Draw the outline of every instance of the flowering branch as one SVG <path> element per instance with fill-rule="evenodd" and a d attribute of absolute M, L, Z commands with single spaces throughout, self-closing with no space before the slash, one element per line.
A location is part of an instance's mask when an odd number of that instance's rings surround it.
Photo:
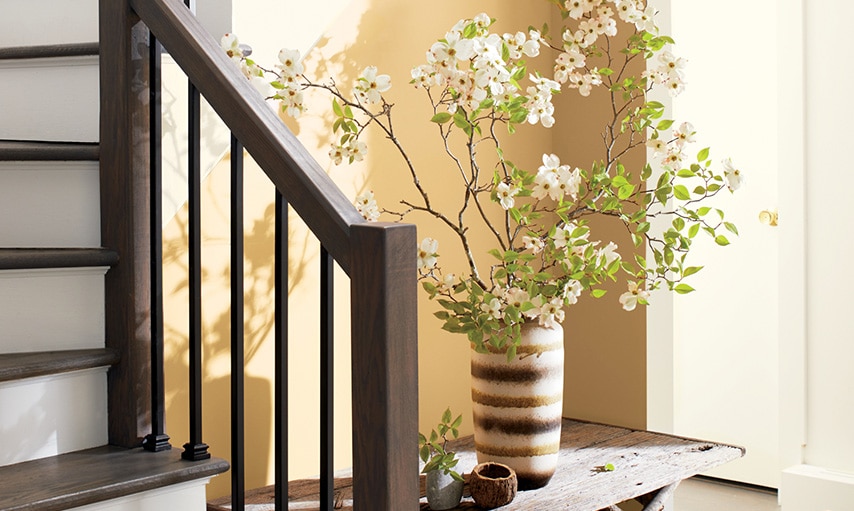
<path fill-rule="evenodd" d="M 653 9 L 640 0 L 547 0 L 558 9 L 564 21 L 552 37 L 546 24 L 542 30 L 500 34 L 490 31 L 494 21 L 485 14 L 459 21 L 426 52 L 426 63 L 411 69 L 411 84 L 425 92 L 444 152 L 459 175 L 460 201 L 455 215 L 440 210 L 431 202 L 415 165 L 393 130 L 393 105 L 384 96 L 391 88 L 391 78 L 369 65 L 346 94 L 332 81 L 317 84 L 306 78 L 297 51 L 281 50 L 275 71 L 262 68 L 244 56 L 234 35 L 223 37 L 223 47 L 259 89 L 271 88 L 283 111 L 296 118 L 304 111 L 303 91 L 316 88 L 332 95 L 333 133 L 337 138 L 328 154 L 334 163 L 362 161 L 368 148 L 359 138 L 372 125 L 379 128 L 401 156 L 421 201 L 400 200 L 404 211 L 381 210 L 402 220 L 415 211 L 436 218 L 457 236 L 468 266 L 463 275 L 442 271 L 438 264 L 438 242 L 426 237 L 418 248 L 418 268 L 424 289 L 442 308 L 435 314 L 449 331 L 465 333 L 476 350 L 486 350 L 486 342 L 514 357 L 522 322 L 535 321 L 549 327 L 564 320 L 564 307 L 575 303 L 585 290 L 596 298 L 606 294 L 601 285 L 622 271 L 631 278 L 619 300 L 626 311 L 649 302 L 650 291 L 662 286 L 681 294 L 694 290 L 682 281 L 703 267 L 685 265 L 692 241 L 702 230 L 722 246 L 730 243 L 723 230 L 737 234 L 736 226 L 724 220 L 724 211 L 701 205 L 725 188 L 735 191 L 743 177 L 728 159 L 723 161 L 723 174 L 712 171 L 708 148 L 700 150 L 690 162 L 686 152 L 697 136 L 692 124 L 664 118 L 664 105 L 648 98 L 653 89 L 663 87 L 674 97 L 683 90 L 685 61 L 670 52 L 674 41 L 656 28 Z M 563 164 L 555 154 L 545 154 L 536 172 L 507 160 L 498 127 L 503 125 L 511 135 L 523 125 L 553 126 L 556 121 L 552 97 L 563 90 L 575 90 L 584 98 L 599 88 L 606 88 L 610 103 L 609 120 L 602 129 L 603 158 L 586 167 Z M 636 254 L 624 260 L 615 243 L 592 240 L 587 218 L 595 214 L 621 219 L 637 248 L 645 244 L 652 260 Z M 495 241 L 488 276 L 480 272 L 469 235 L 481 229 L 480 222 Z M 358 196 L 355 206 L 367 220 L 377 220 L 381 211 L 370 191 Z M 653 161 L 638 169 L 627 169 L 622 158 L 645 145 Z M 478 151 L 484 146 L 494 150 L 497 159 L 489 174 Z M 672 224 L 661 232 L 652 232 L 651 220 L 666 216 Z M 548 72 L 528 68 L 527 60 L 548 59 Z M 466 147 L 466 156 L 456 155 L 451 144 L 457 136 Z M 631 71 L 639 58 L 647 64 L 642 74 Z M 477 229 L 466 215 L 471 205 L 476 211 Z M 653 163 L 658 169 L 653 187 Z"/>

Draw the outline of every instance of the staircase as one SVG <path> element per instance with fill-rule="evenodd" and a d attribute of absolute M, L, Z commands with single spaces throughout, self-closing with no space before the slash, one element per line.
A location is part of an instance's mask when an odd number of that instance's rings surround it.
<path fill-rule="evenodd" d="M 325 291 L 321 314 L 331 319 L 333 261 L 350 277 L 350 318 L 352 393 L 353 496 L 359 511 L 398 511 L 418 508 L 417 453 L 406 449 L 417 432 L 417 362 L 415 226 L 402 224 L 367 223 L 259 95 L 180 0 L 47 0 L 40 2 L 7 2 L 0 23 L 0 234 L 0 511 L 50 511 L 70 509 L 92 511 L 204 511 L 205 487 L 210 478 L 229 469 L 229 462 L 211 457 L 202 437 L 202 343 L 196 327 L 188 342 L 190 432 L 174 432 L 174 449 L 164 431 L 163 377 L 159 264 L 160 207 L 157 203 L 162 159 L 157 153 L 158 124 L 157 59 L 147 59 L 151 30 L 232 132 L 233 157 L 242 143 L 277 189 L 276 266 L 276 500 L 287 500 L 287 222 L 280 221 L 291 207 L 323 245 L 321 287 Z M 242 193 L 232 193 L 232 313 L 230 418 L 231 430 L 232 509 L 242 509 L 244 493 L 242 260 Z M 333 414 L 321 412 L 321 507 L 327 511 L 334 509 L 332 454 Z M 326 390 L 333 389 L 332 321 L 324 321 L 321 330 Z M 194 296 L 201 294 L 199 264 L 189 264 Z M 238 160 L 232 160 L 232 189 L 242 188 Z M 192 114 L 191 145 L 199 144 L 199 132 Z M 198 183 L 198 160 L 192 157 L 192 183 Z M 332 410 L 332 392 L 328 392 L 324 408 Z M 201 244 L 190 237 L 191 254 Z"/>
<path fill-rule="evenodd" d="M 0 510 L 205 510 L 204 486 L 212 476 L 228 469 L 228 463 L 217 459 L 195 462 L 181 461 L 179 451 L 147 452 L 111 432 L 115 423 L 138 420 L 110 404 L 111 374 L 126 372 L 134 360 L 116 339 L 107 339 L 105 277 L 127 258 L 115 248 L 102 248 L 102 201 L 99 135 L 98 1 L 88 0 L 58 0 L 47 2 L 16 2 L 0 23 L 0 278 Z"/>

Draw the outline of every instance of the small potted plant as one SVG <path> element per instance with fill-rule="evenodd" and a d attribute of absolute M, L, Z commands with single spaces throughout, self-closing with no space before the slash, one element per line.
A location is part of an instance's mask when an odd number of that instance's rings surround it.
<path fill-rule="evenodd" d="M 461 501 L 464 483 L 462 476 L 453 469 L 459 461 L 455 453 L 447 450 L 448 434 L 450 433 L 456 439 L 459 435 L 458 429 L 462 421 L 462 414 L 452 420 L 452 414 L 449 407 L 443 414 L 441 420 L 436 429 L 431 431 L 429 439 L 419 432 L 419 452 L 421 460 L 425 463 L 421 473 L 426 474 L 426 495 L 430 508 L 437 511 L 451 509 L 457 506 Z"/>

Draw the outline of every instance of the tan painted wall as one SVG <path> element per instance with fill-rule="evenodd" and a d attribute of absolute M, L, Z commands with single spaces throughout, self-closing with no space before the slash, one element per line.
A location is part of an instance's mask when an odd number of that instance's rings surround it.
<path fill-rule="evenodd" d="M 584 295 L 579 303 L 569 308 L 564 326 L 566 333 L 564 407 L 565 416 L 639 428 L 646 427 L 646 318 L 644 306 L 628 313 L 623 311 L 616 298 L 627 289 L 625 282 L 621 279 L 607 287 L 609 293 L 599 300 Z M 603 160 L 605 155 L 601 132 L 611 118 L 610 99 L 604 87 L 596 88 L 587 99 L 572 90 L 565 91 L 554 100 L 557 121 L 551 130 L 553 146 L 552 151 L 561 158 L 561 162 L 589 169 L 592 162 Z M 598 217 L 591 220 L 591 239 L 613 240 L 618 246 L 624 258 L 631 258 L 632 241 L 624 225 L 618 221 Z M 642 146 L 628 153 L 624 163 L 629 171 L 635 168 L 635 176 L 646 162 L 645 150 Z"/>
<path fill-rule="evenodd" d="M 439 190 L 454 174 L 442 153 L 435 127 L 427 122 L 432 113 L 423 93 L 408 85 L 410 67 L 423 61 L 426 49 L 459 19 L 485 11 L 499 20 L 498 31 L 524 30 L 530 25 L 540 25 L 549 11 L 547 2 L 526 2 L 524 8 L 515 0 L 440 0 L 417 10 L 409 3 L 392 0 L 355 0 L 329 28 L 308 60 L 308 74 L 319 77 L 335 75 L 341 84 L 350 83 L 366 65 L 377 65 L 380 71 L 391 75 L 394 86 L 388 97 L 395 103 L 396 132 L 421 171 L 424 183 L 435 190 L 431 199 L 454 206 L 457 199 Z M 585 300 L 569 312 L 567 323 L 567 383 L 565 412 L 570 416 L 643 427 L 645 412 L 644 333 L 643 312 L 623 313 L 615 301 L 624 284 L 600 301 Z M 260 173 L 247 161 L 246 212 L 247 366 L 247 459 L 267 460 L 247 469 L 247 488 L 269 484 L 272 477 L 272 299 L 270 295 L 272 272 L 272 190 Z M 204 438 L 216 456 L 228 457 L 228 267 L 228 165 L 221 164 L 204 184 L 204 322 L 206 353 Z M 291 221 L 291 306 L 290 479 L 305 477 L 318 473 L 317 364 L 317 246 L 298 220 Z M 419 305 L 420 430 L 429 430 L 447 406 L 464 415 L 463 433 L 470 433 L 469 346 L 464 338 L 440 330 L 440 322 L 431 315 L 437 307 L 421 295 Z M 383 207 L 394 208 L 389 198 L 412 197 L 412 189 L 398 156 L 379 135 L 371 135 L 367 161 L 350 167 L 329 167 L 327 154 L 328 98 L 320 96 L 298 125 L 289 123 L 349 197 L 371 188 Z M 184 209 L 164 231 L 167 303 L 167 418 L 174 445 L 184 442 L 187 429 L 184 347 L 186 342 L 186 213 Z M 548 130 L 541 127 L 524 128 L 507 144 L 514 163 L 536 169 L 544 152 L 554 152 L 577 165 L 588 165 L 592 156 L 580 150 L 594 143 L 573 130 L 579 120 L 597 113 L 579 110 L 573 93 L 558 106 L 571 112 L 573 121 Z M 349 379 L 347 348 L 347 284 L 342 274 L 337 281 L 342 299 L 336 308 L 341 320 L 336 327 L 337 385 L 336 468 L 350 466 Z M 444 265 L 460 267 L 461 259 L 454 261 L 455 240 L 428 218 L 413 216 L 409 219 L 419 225 L 419 235 L 438 238 Z M 208 495 L 214 497 L 231 492 L 227 475 L 214 479 Z M 254 55 L 261 62 L 274 62 L 275 55 Z M 252 34 L 238 34 L 242 40 L 251 43 Z"/>

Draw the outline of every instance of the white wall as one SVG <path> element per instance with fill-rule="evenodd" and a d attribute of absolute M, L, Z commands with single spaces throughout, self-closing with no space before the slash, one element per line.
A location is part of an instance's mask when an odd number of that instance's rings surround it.
<path fill-rule="evenodd" d="M 854 283 L 854 267 L 848 260 L 854 249 L 854 237 L 850 223 L 849 190 L 854 189 L 854 173 L 851 169 L 850 150 L 854 133 L 850 122 L 854 114 L 850 86 L 854 77 L 854 62 L 850 42 L 850 21 L 854 15 L 854 4 L 847 0 L 823 0 L 805 10 L 806 44 L 806 110 L 807 292 L 808 376 L 807 407 L 807 446 L 804 454 L 806 463 L 833 469 L 854 472 L 854 331 L 854 319 L 848 297 Z"/>

